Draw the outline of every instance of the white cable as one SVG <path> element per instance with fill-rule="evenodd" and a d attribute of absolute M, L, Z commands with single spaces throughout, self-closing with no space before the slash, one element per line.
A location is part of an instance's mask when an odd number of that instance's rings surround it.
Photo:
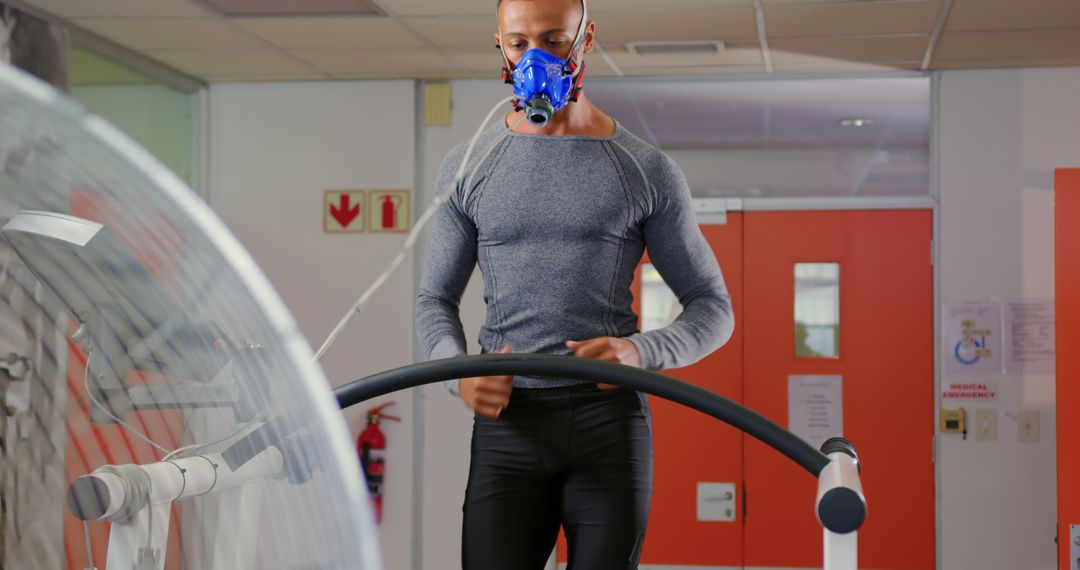
<path fill-rule="evenodd" d="M 116 416 L 97 400 L 90 388 L 89 383 L 89 376 L 90 360 L 94 352 L 88 351 L 86 366 L 84 370 L 84 386 L 89 400 L 108 417 L 126 429 L 140 439 L 166 454 L 170 452 L 168 449 L 158 444 L 138 430 Z"/>
<path fill-rule="evenodd" d="M 489 112 L 470 141 L 454 179 L 442 194 L 437 193 L 431 205 L 418 219 L 403 246 L 391 262 L 345 314 L 315 354 L 314 361 L 318 362 L 329 350 L 351 320 L 362 308 L 372 296 L 392 275 L 403 261 L 417 240 L 422 229 L 436 213 L 439 207 L 451 193 L 463 177 L 469 159 L 477 141 L 491 119 L 505 104 L 512 101 L 515 97 L 511 96 L 499 101 Z M 510 127 L 511 131 L 524 116 Z"/>
<path fill-rule="evenodd" d="M 260 420 L 264 416 L 264 412 L 260 412 L 251 420 L 229 435 L 212 442 L 204 443 L 194 444 L 179 448 L 167 454 L 162 458 L 162 462 L 167 461 L 181 454 L 192 450 L 205 448 L 223 443 L 239 436 L 246 435 L 255 428 L 261 426 Z"/>
<path fill-rule="evenodd" d="M 96 399 L 89 387 L 89 365 L 93 352 L 88 350 L 87 364 L 84 373 L 84 386 L 91 402 L 111 419 L 125 428 L 137 437 L 164 453 L 163 461 L 170 459 L 182 453 L 223 443 L 251 431 L 260 424 L 259 420 L 264 416 L 264 412 L 259 412 L 252 420 L 225 437 L 211 442 L 194 444 L 178 448 L 171 451 L 155 442 L 138 430 L 114 415 Z"/>
<path fill-rule="evenodd" d="M 87 559 L 87 565 L 86 570 L 97 570 L 94 561 L 93 552 L 88 521 L 86 520 L 82 520 L 83 526 Z"/>

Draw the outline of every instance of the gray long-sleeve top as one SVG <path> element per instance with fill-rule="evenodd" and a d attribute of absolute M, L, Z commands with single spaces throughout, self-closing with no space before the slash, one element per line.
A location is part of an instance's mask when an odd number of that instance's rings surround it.
<path fill-rule="evenodd" d="M 446 358 L 466 354 L 466 342 L 459 314 L 460 299 L 476 264 L 483 274 L 486 318 L 478 339 L 483 350 L 492 353 L 509 344 L 514 352 L 567 354 L 566 341 L 608 336 L 629 338 L 640 352 L 642 368 L 655 370 L 691 365 L 727 342 L 735 326 L 730 299 L 719 266 L 695 220 L 689 189 L 680 168 L 668 156 L 617 125 L 612 137 L 556 136 L 514 133 L 498 124 L 481 133 L 462 179 L 437 213 L 416 308 L 418 337 L 430 358 Z M 685 308 L 675 321 L 663 328 L 639 334 L 630 286 L 646 246 L 652 262 Z M 436 191 L 442 194 L 453 180 L 468 145 L 461 144 L 446 155 L 437 177 Z M 512 386 L 530 388 L 577 384 L 578 380 L 514 377 Z M 456 393 L 456 381 L 448 386 Z"/>

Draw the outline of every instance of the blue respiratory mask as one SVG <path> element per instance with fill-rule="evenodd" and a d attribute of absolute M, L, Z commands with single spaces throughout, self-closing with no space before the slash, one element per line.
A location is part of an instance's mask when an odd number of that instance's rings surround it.
<path fill-rule="evenodd" d="M 544 126 L 554 113 L 562 109 L 576 94 L 574 90 L 576 82 L 568 62 L 542 49 L 535 48 L 525 51 L 512 73 L 514 93 L 517 97 L 515 106 L 524 109 L 529 121 L 536 126 Z"/>
<path fill-rule="evenodd" d="M 544 126 L 556 112 L 562 109 L 570 102 L 575 102 L 580 91 L 585 65 L 579 58 L 579 51 L 583 41 L 588 20 L 586 1 L 582 0 L 582 17 L 567 59 L 563 59 L 540 48 L 529 49 L 523 54 L 516 66 L 512 67 L 504 52 L 503 81 L 513 85 L 515 97 L 514 108 L 519 111 L 523 110 L 530 123 L 536 126 Z M 501 42 L 496 47 L 502 51 Z"/>

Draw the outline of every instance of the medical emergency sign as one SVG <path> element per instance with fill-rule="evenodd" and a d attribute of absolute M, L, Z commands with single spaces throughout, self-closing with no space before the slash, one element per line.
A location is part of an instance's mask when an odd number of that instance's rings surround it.
<path fill-rule="evenodd" d="M 942 399 L 959 400 L 996 400 L 998 392 L 997 382 L 991 381 L 950 381 L 945 384 L 942 393 Z"/>

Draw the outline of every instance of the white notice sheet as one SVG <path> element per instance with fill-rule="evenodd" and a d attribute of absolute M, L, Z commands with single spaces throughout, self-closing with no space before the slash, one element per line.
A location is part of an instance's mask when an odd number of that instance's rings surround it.
<path fill-rule="evenodd" d="M 1005 327 L 1006 341 L 1005 364 L 1006 372 L 1010 374 L 1049 374 L 1054 372 L 1055 350 L 1055 309 L 1052 301 L 1010 300 L 1005 305 Z"/>
<path fill-rule="evenodd" d="M 789 429 L 816 448 L 820 448 L 823 443 L 831 437 L 843 435 L 843 416 L 842 377 L 838 375 L 790 375 L 789 380 L 789 404 L 788 409 Z"/>

